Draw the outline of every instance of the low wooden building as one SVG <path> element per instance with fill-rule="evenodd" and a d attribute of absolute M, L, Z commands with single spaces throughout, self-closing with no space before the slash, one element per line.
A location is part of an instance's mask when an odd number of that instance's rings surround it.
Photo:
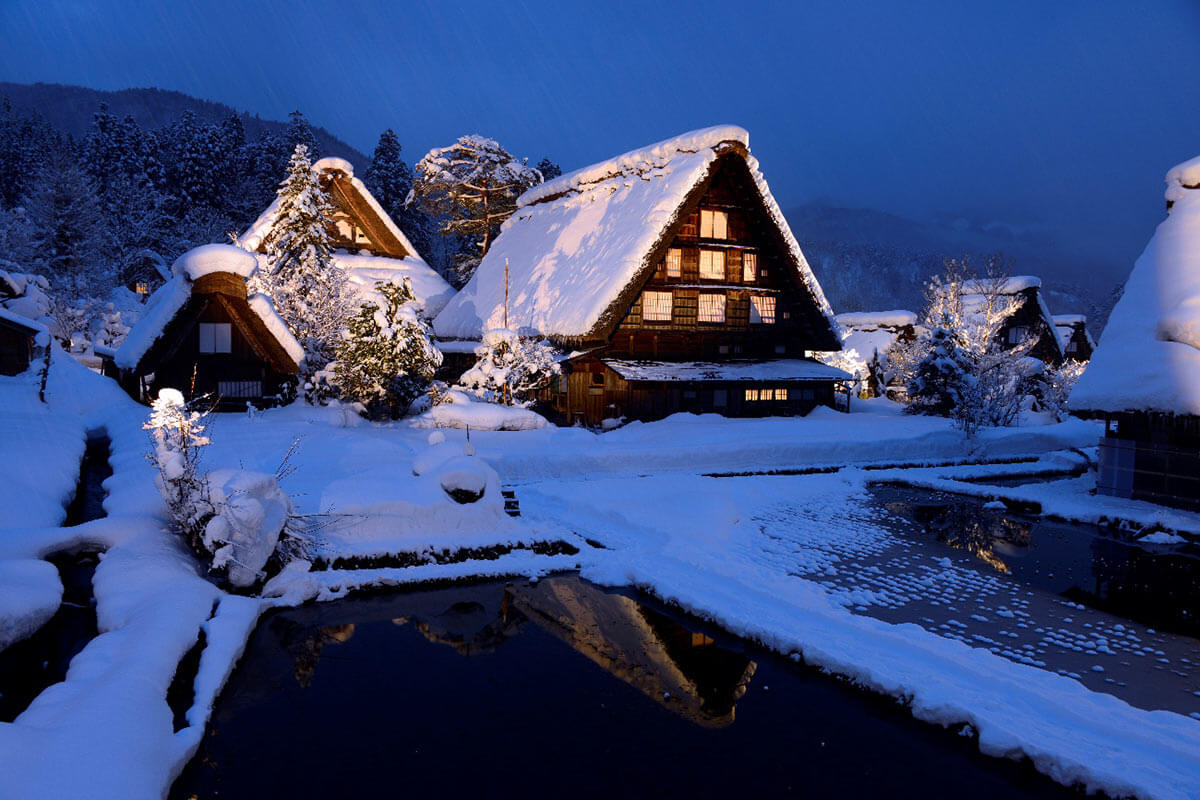
<path fill-rule="evenodd" d="M 0 307 L 0 375 L 14 376 L 27 371 L 45 347 L 49 346 L 49 335 L 47 329 L 39 323 L 4 309 Z"/>
<path fill-rule="evenodd" d="M 989 293 L 1017 298 L 1022 301 L 1018 309 L 1006 320 L 997 334 L 997 340 L 1003 347 L 1014 347 L 1036 336 L 1036 343 L 1028 354 L 1049 366 L 1061 365 L 1065 358 L 1054 321 L 1041 292 L 1041 279 L 1035 276 L 1012 276 L 1006 278 L 970 280 L 962 282 L 961 287 L 964 312 L 969 313 L 973 307 L 979 307 Z"/>
<path fill-rule="evenodd" d="M 904 399 L 906 388 L 889 368 L 889 355 L 896 344 L 906 344 L 915 341 L 918 334 L 917 313 L 905 310 L 849 312 L 835 316 L 841 332 L 843 357 L 839 362 L 854 374 L 859 397 L 873 398 L 884 394 L 893 399 Z"/>
<path fill-rule="evenodd" d="M 1134 265 L 1123 294 L 1113 310 L 1101 340 L 1068 401 L 1073 412 L 1082 416 L 1103 419 L 1106 425 L 1100 442 L 1097 490 L 1102 494 L 1200 510 L 1200 187 L 1200 158 L 1168 172 L 1169 214 Z"/>
<path fill-rule="evenodd" d="M 1082 362 L 1089 361 L 1095 349 L 1095 342 L 1087 328 L 1087 323 L 1085 315 L 1055 315 L 1053 318 L 1060 345 L 1066 359 Z"/>
<path fill-rule="evenodd" d="M 427 264 L 399 227 L 379 204 L 360 179 L 355 177 L 352 165 L 341 158 L 322 158 L 312 165 L 335 210 L 330 223 L 329 232 L 334 250 L 333 259 L 364 292 L 370 292 L 377 281 L 401 283 L 404 278 L 409 279 L 415 295 L 431 318 L 439 312 L 454 293 L 454 289 Z M 277 198 L 237 240 L 238 246 L 265 256 L 264 242 L 278 220 L 278 202 Z"/>
<path fill-rule="evenodd" d="M 747 132 L 731 125 L 689 133 L 565 175 L 526 192 L 471 280 L 434 320 L 435 333 L 445 342 L 479 341 L 485 331 L 507 326 L 521 334 L 548 338 L 567 354 L 562 376 L 542 393 L 547 410 L 561 422 L 596 425 L 607 419 L 656 419 L 678 411 L 714 412 L 732 415 L 796 414 L 849 397 L 841 385 L 850 375 L 812 360 L 810 353 L 841 348 L 832 312 L 749 151 Z"/>
<path fill-rule="evenodd" d="M 264 294 L 248 295 L 246 282 L 258 266 L 253 254 L 229 245 L 214 244 L 198 247 L 180 257 L 172 267 L 173 277 L 148 299 L 144 313 L 119 349 L 105 360 L 105 373 L 117 379 L 136 400 L 150 403 L 162 388 L 178 389 L 189 399 L 206 395 L 213 397 L 220 408 L 231 409 L 274 403 L 290 395 L 305 354 Z"/>

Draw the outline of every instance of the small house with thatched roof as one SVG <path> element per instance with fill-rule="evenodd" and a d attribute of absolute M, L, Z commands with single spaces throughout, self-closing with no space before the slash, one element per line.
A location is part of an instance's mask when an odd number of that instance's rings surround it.
<path fill-rule="evenodd" d="M 265 294 L 248 294 L 247 282 L 259 265 L 254 255 L 231 245 L 211 244 L 195 248 L 179 258 L 172 267 L 172 278 L 148 298 L 143 314 L 119 348 L 105 359 L 105 373 L 117 379 L 134 398 L 147 403 L 163 388 L 179 389 L 188 399 L 210 394 L 222 408 L 235 408 L 274 402 L 288 395 L 305 354 Z"/>
<path fill-rule="evenodd" d="M 1003 324 L 997 334 L 1001 347 L 1013 347 L 1032 338 L 1038 340 L 1028 354 L 1049 366 L 1062 365 L 1064 355 L 1053 318 L 1045 302 L 1041 289 L 1042 281 L 1039 277 L 1026 275 L 963 281 L 960 287 L 964 314 L 985 306 L 987 296 L 1012 297 L 1022 301 L 1019 307 Z"/>
<path fill-rule="evenodd" d="M 1072 314 L 1068 315 L 1055 315 L 1053 318 L 1060 345 L 1066 359 L 1082 362 L 1089 361 L 1095 349 L 1095 343 L 1087 327 L 1087 321 L 1085 315 Z"/>
<path fill-rule="evenodd" d="M 50 342 L 49 332 L 44 325 L 0 307 L 0 375 L 18 375 L 28 370 L 33 362 Z"/>
<path fill-rule="evenodd" d="M 695 131 L 570 173 L 527 191 L 469 282 L 434 320 L 435 333 L 445 342 L 477 342 L 487 330 L 508 327 L 525 336 L 546 337 L 568 354 L 561 377 L 542 394 L 549 411 L 561 422 L 595 425 L 616 418 L 652 420 L 680 411 L 721 413 L 734 416 L 805 413 L 817 405 L 834 405 L 838 384 L 851 376 L 808 357 L 809 352 L 840 350 L 839 335 L 827 302 L 748 148 L 749 133 L 733 125 Z"/>
<path fill-rule="evenodd" d="M 1198 158 L 1172 169 L 1167 176 L 1168 219 L 1161 223 L 1142 255 L 1138 258 L 1087 367 L 1069 397 L 1072 412 L 1105 420 L 1105 433 L 1100 441 L 1097 489 L 1101 493 L 1200 510 L 1200 162 Z"/>
<path fill-rule="evenodd" d="M 352 165 L 341 158 L 323 158 L 313 163 L 313 169 L 336 211 L 331 219 L 329 232 L 334 250 L 333 258 L 364 293 L 372 292 L 376 282 L 394 281 L 398 284 L 408 277 L 415 295 L 431 317 L 439 312 L 454 293 L 453 288 L 425 262 L 402 231 L 378 203 L 360 179 L 355 177 Z M 278 219 L 278 199 L 237 239 L 238 246 L 265 257 L 264 243 Z"/>
<path fill-rule="evenodd" d="M 919 332 L 917 313 L 905 310 L 851 312 L 838 314 L 835 318 L 841 330 L 843 355 L 839 363 L 853 373 L 859 382 L 859 397 L 874 398 L 885 394 L 892 399 L 902 399 L 906 393 L 905 387 L 889 366 L 889 354 L 898 343 L 905 344 L 915 341 Z"/>

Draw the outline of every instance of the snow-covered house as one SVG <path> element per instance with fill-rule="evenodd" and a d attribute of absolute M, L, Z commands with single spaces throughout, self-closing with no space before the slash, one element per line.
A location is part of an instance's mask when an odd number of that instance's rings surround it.
<path fill-rule="evenodd" d="M 1090 358 L 1095 349 L 1095 342 L 1087 328 L 1087 321 L 1084 315 L 1071 314 L 1073 315 L 1055 315 L 1053 318 L 1060 345 L 1065 358 L 1081 362 L 1087 362 Z"/>
<path fill-rule="evenodd" d="M 507 326 L 524 335 L 545 337 L 570 354 L 561 376 L 542 396 L 561 422 L 596 424 L 607 418 L 656 419 L 678 411 L 717 412 L 732 415 L 798 414 L 835 401 L 835 385 L 850 376 L 806 356 L 811 351 L 835 351 L 841 347 L 831 309 L 749 151 L 747 131 L 731 125 L 698 130 L 573 172 L 526 191 L 472 278 L 433 322 L 441 340 L 476 341 L 487 331 Z"/>
<path fill-rule="evenodd" d="M 189 398 L 210 394 L 225 408 L 268 403 L 284 394 L 300 368 L 305 353 L 264 294 L 248 295 L 247 282 L 259 265 L 254 255 L 231 245 L 209 244 L 188 251 L 172 265 L 172 278 L 151 295 L 137 324 L 132 328 L 120 348 L 105 358 L 105 372 L 118 380 L 134 398 L 144 402 L 154 399 L 161 388 L 176 388 Z"/>
<path fill-rule="evenodd" d="M 1019 308 L 1006 320 L 997 333 L 1001 345 L 1011 347 L 1021 343 L 1032 337 L 1037 337 L 1037 342 L 1029 352 L 1030 356 L 1052 366 L 1062 364 L 1064 356 L 1053 318 L 1046 304 L 1041 291 L 1041 279 L 1035 276 L 1012 276 L 1001 279 L 986 279 L 964 281 L 960 286 L 964 313 L 969 315 L 973 308 L 981 308 L 985 302 L 985 297 L 993 291 L 1000 296 L 1011 296 L 1023 300 Z"/>
<path fill-rule="evenodd" d="M 1106 420 L 1106 431 L 1100 442 L 1099 493 L 1200 509 L 1200 162 L 1198 158 L 1172 169 L 1167 176 L 1169 213 L 1135 263 L 1092 358 L 1068 400 L 1073 412 Z"/>
<path fill-rule="evenodd" d="M 0 307 L 0 375 L 19 375 L 28 369 L 42 348 L 49 345 L 49 334 L 46 327 L 39 323 Z"/>
<path fill-rule="evenodd" d="M 911 342 L 917 338 L 917 313 L 905 310 L 850 312 L 837 315 L 835 318 L 841 330 L 842 340 L 842 353 L 833 363 L 852 373 L 860 382 L 860 395 L 868 398 L 879 396 L 881 389 L 891 396 L 904 391 L 903 384 L 897 381 L 888 367 L 888 355 L 897 342 Z"/>
<path fill-rule="evenodd" d="M 323 158 L 313 164 L 313 169 L 335 208 L 330 233 L 334 249 L 333 258 L 347 273 L 350 280 L 369 293 L 378 281 L 400 281 L 409 278 L 415 295 L 431 317 L 439 312 L 454 293 L 453 288 L 426 263 L 397 225 L 378 203 L 360 179 L 354 176 L 352 164 L 340 158 Z M 279 216 L 277 198 L 237 240 L 239 247 L 265 255 L 264 243 Z"/>

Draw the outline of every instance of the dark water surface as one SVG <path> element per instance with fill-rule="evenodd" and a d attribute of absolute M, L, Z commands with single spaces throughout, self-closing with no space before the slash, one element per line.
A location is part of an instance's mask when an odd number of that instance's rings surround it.
<path fill-rule="evenodd" d="M 910 529 L 973 555 L 1025 584 L 1151 627 L 1192 637 L 1200 637 L 1200 547 L 1193 545 L 1155 545 L 1126 540 L 1097 526 L 1021 516 L 1004 510 L 984 509 L 980 498 L 888 485 L 872 487 L 873 498 L 891 512 L 913 523 Z"/>
<path fill-rule="evenodd" d="M 1059 797 L 1073 794 L 1022 764 L 980 756 L 971 738 L 913 720 L 907 709 L 669 611 L 566 575 L 535 583 L 491 583 L 349 599 L 279 612 L 263 618 L 217 704 L 207 738 L 172 790 L 172 798 L 365 797 L 396 795 L 467 797 L 762 797 L 766 796 Z"/>

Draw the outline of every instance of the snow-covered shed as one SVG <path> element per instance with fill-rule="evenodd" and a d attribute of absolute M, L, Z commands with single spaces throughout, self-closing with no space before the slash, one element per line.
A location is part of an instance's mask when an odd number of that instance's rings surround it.
<path fill-rule="evenodd" d="M 134 398 L 147 403 L 163 388 L 176 388 L 189 398 L 212 394 L 223 407 L 244 407 L 248 403 L 268 403 L 285 395 L 298 372 L 305 354 L 265 294 L 248 295 L 247 282 L 259 265 L 253 254 L 232 245 L 210 244 L 189 250 L 172 265 L 172 278 L 150 296 L 141 317 L 118 350 L 105 363 L 105 372 L 117 379 Z"/>
<path fill-rule="evenodd" d="M 35 321 L 0 307 L 0 375 L 18 375 L 28 370 L 40 350 L 49 345 L 49 334 L 45 326 Z"/>
<path fill-rule="evenodd" d="M 1095 349 L 1095 342 L 1088 329 L 1086 316 L 1077 314 L 1055 315 L 1053 318 L 1060 345 L 1065 358 L 1081 362 L 1087 362 L 1090 358 Z"/>
<path fill-rule="evenodd" d="M 453 288 L 425 262 L 399 227 L 379 204 L 360 179 L 355 177 L 352 165 L 341 158 L 323 158 L 313 164 L 313 169 L 335 208 L 330 233 L 334 249 L 333 258 L 365 294 L 371 292 L 377 282 L 410 280 L 414 292 L 430 316 L 437 314 L 454 293 Z M 239 247 L 265 255 L 264 243 L 279 216 L 277 198 L 237 240 Z"/>
<path fill-rule="evenodd" d="M 838 362 L 861 381 L 860 396 L 875 397 L 884 391 L 891 397 L 902 391 L 903 387 L 888 368 L 888 355 L 898 342 L 910 342 L 916 339 L 918 318 L 917 313 L 907 310 L 851 312 L 838 314 L 835 318 L 841 330 L 842 340 L 842 357 Z"/>
<path fill-rule="evenodd" d="M 1200 158 L 1196 158 L 1171 170 L 1167 176 L 1169 212 L 1136 262 L 1088 365 L 1068 401 L 1073 412 L 1106 420 L 1106 432 L 1100 443 L 1099 492 L 1200 510 Z"/>
<path fill-rule="evenodd" d="M 850 376 L 810 361 L 807 352 L 839 350 L 839 338 L 830 308 L 749 149 L 749 133 L 736 126 L 719 126 L 691 132 L 564 175 L 526 191 L 472 278 L 435 319 L 434 332 L 443 340 L 478 340 L 485 331 L 507 326 L 525 335 L 545 337 L 574 355 L 564 364 L 564 374 L 542 397 L 561 422 L 596 424 L 607 418 L 654 419 L 679 411 L 718 412 L 733 415 L 796 414 L 835 401 L 835 383 Z M 797 363 L 782 376 L 768 366 L 777 359 Z M 636 371 L 629 364 L 649 361 L 654 367 Z"/>
<path fill-rule="evenodd" d="M 1041 292 L 1042 281 L 1039 277 L 1025 275 L 1002 278 L 987 278 L 964 281 L 960 286 L 964 313 L 983 306 L 987 295 L 1009 296 L 1023 300 L 1020 306 L 1004 323 L 997 334 L 1001 345 L 1011 347 L 1036 336 L 1037 342 L 1029 352 L 1030 356 L 1052 366 L 1061 364 L 1064 360 L 1064 355 L 1052 316 Z"/>

